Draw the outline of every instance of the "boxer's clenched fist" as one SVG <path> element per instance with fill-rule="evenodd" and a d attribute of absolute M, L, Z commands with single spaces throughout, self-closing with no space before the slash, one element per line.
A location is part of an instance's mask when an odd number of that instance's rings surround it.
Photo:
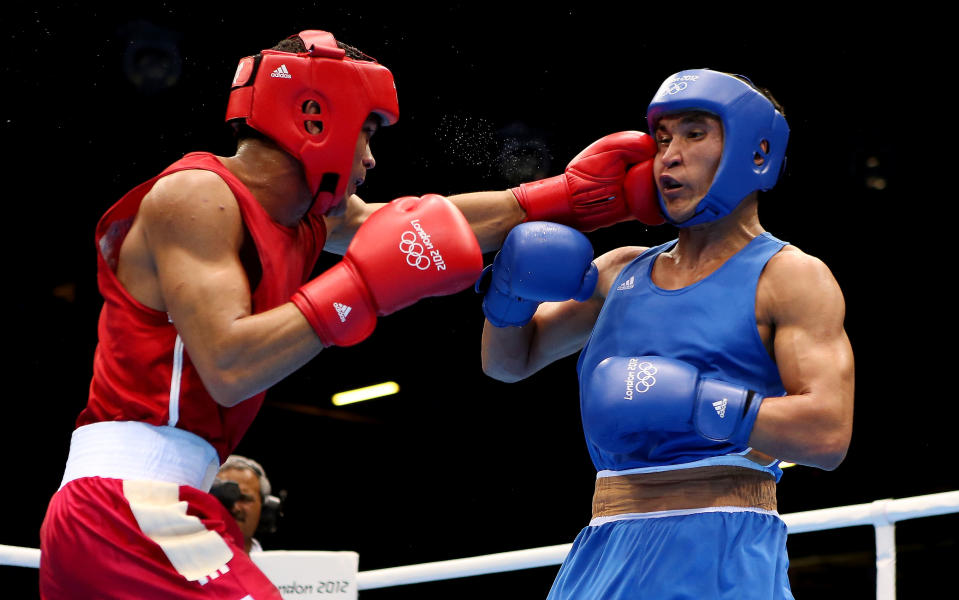
<path fill-rule="evenodd" d="M 597 282 L 597 269 L 593 261 L 593 248 L 584 235 L 567 226 L 546 222 L 534 222 L 519 225 L 510 232 L 492 264 L 486 268 L 476 286 L 478 292 L 484 293 L 483 311 L 490 323 L 497 327 L 522 326 L 529 322 L 541 301 L 587 300 L 592 294 Z"/>

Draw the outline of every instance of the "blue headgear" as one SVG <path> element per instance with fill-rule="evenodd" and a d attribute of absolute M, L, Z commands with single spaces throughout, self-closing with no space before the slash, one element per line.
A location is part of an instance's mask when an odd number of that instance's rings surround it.
<path fill-rule="evenodd" d="M 702 110 L 719 116 L 723 126 L 724 144 L 720 163 L 710 188 L 692 217 L 682 222 L 675 222 L 669 217 L 661 193 L 659 199 L 661 210 L 665 218 L 675 225 L 682 227 L 714 221 L 731 213 L 746 196 L 756 190 L 769 190 L 775 185 L 784 164 L 789 128 L 784 117 L 765 96 L 750 85 L 734 76 L 706 69 L 682 71 L 666 78 L 648 107 L 647 116 L 650 133 L 654 133 L 656 122 L 666 114 L 698 110 Z M 764 152 L 760 142 L 768 142 L 768 152 Z M 762 164 L 756 165 L 756 156 L 762 157 Z"/>

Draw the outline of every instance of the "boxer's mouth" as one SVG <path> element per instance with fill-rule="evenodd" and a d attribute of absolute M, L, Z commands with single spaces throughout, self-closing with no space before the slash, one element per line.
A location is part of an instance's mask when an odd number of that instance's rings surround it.
<path fill-rule="evenodd" d="M 665 175 L 660 177 L 660 186 L 663 191 L 671 191 L 683 187 L 681 183 L 672 177 L 667 175 Z"/>

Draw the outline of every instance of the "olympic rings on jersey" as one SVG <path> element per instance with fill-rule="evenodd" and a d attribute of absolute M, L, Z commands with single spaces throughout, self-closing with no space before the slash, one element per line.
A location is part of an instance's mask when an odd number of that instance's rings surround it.
<path fill-rule="evenodd" d="M 406 255 L 406 260 L 409 265 L 415 267 L 420 270 L 425 270 L 429 268 L 431 263 L 429 258 L 423 254 L 425 247 L 417 241 L 417 237 L 415 233 L 411 231 L 407 231 L 402 234 L 399 249 Z"/>

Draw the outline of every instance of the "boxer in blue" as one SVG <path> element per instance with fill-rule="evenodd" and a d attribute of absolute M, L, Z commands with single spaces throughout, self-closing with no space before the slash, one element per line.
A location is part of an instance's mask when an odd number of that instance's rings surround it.
<path fill-rule="evenodd" d="M 514 228 L 479 284 L 486 318 L 481 354 L 486 374 L 507 382 L 526 378 L 552 362 L 582 349 L 578 364 L 581 410 L 588 449 L 597 471 L 592 520 L 577 538 L 552 587 L 549 600 L 643 598 L 792 599 L 787 573 L 786 528 L 775 509 L 780 459 L 829 470 L 841 463 L 850 442 L 853 406 L 853 354 L 843 326 L 845 308 L 841 290 L 826 264 L 766 232 L 758 221 L 758 193 L 774 187 L 783 166 L 789 130 L 778 103 L 743 78 L 708 70 L 689 70 L 667 78 L 648 107 L 648 125 L 658 145 L 652 168 L 662 217 L 678 228 L 678 239 L 657 247 L 621 247 L 594 259 L 591 245 L 581 233 L 559 224 L 533 221 Z"/>

